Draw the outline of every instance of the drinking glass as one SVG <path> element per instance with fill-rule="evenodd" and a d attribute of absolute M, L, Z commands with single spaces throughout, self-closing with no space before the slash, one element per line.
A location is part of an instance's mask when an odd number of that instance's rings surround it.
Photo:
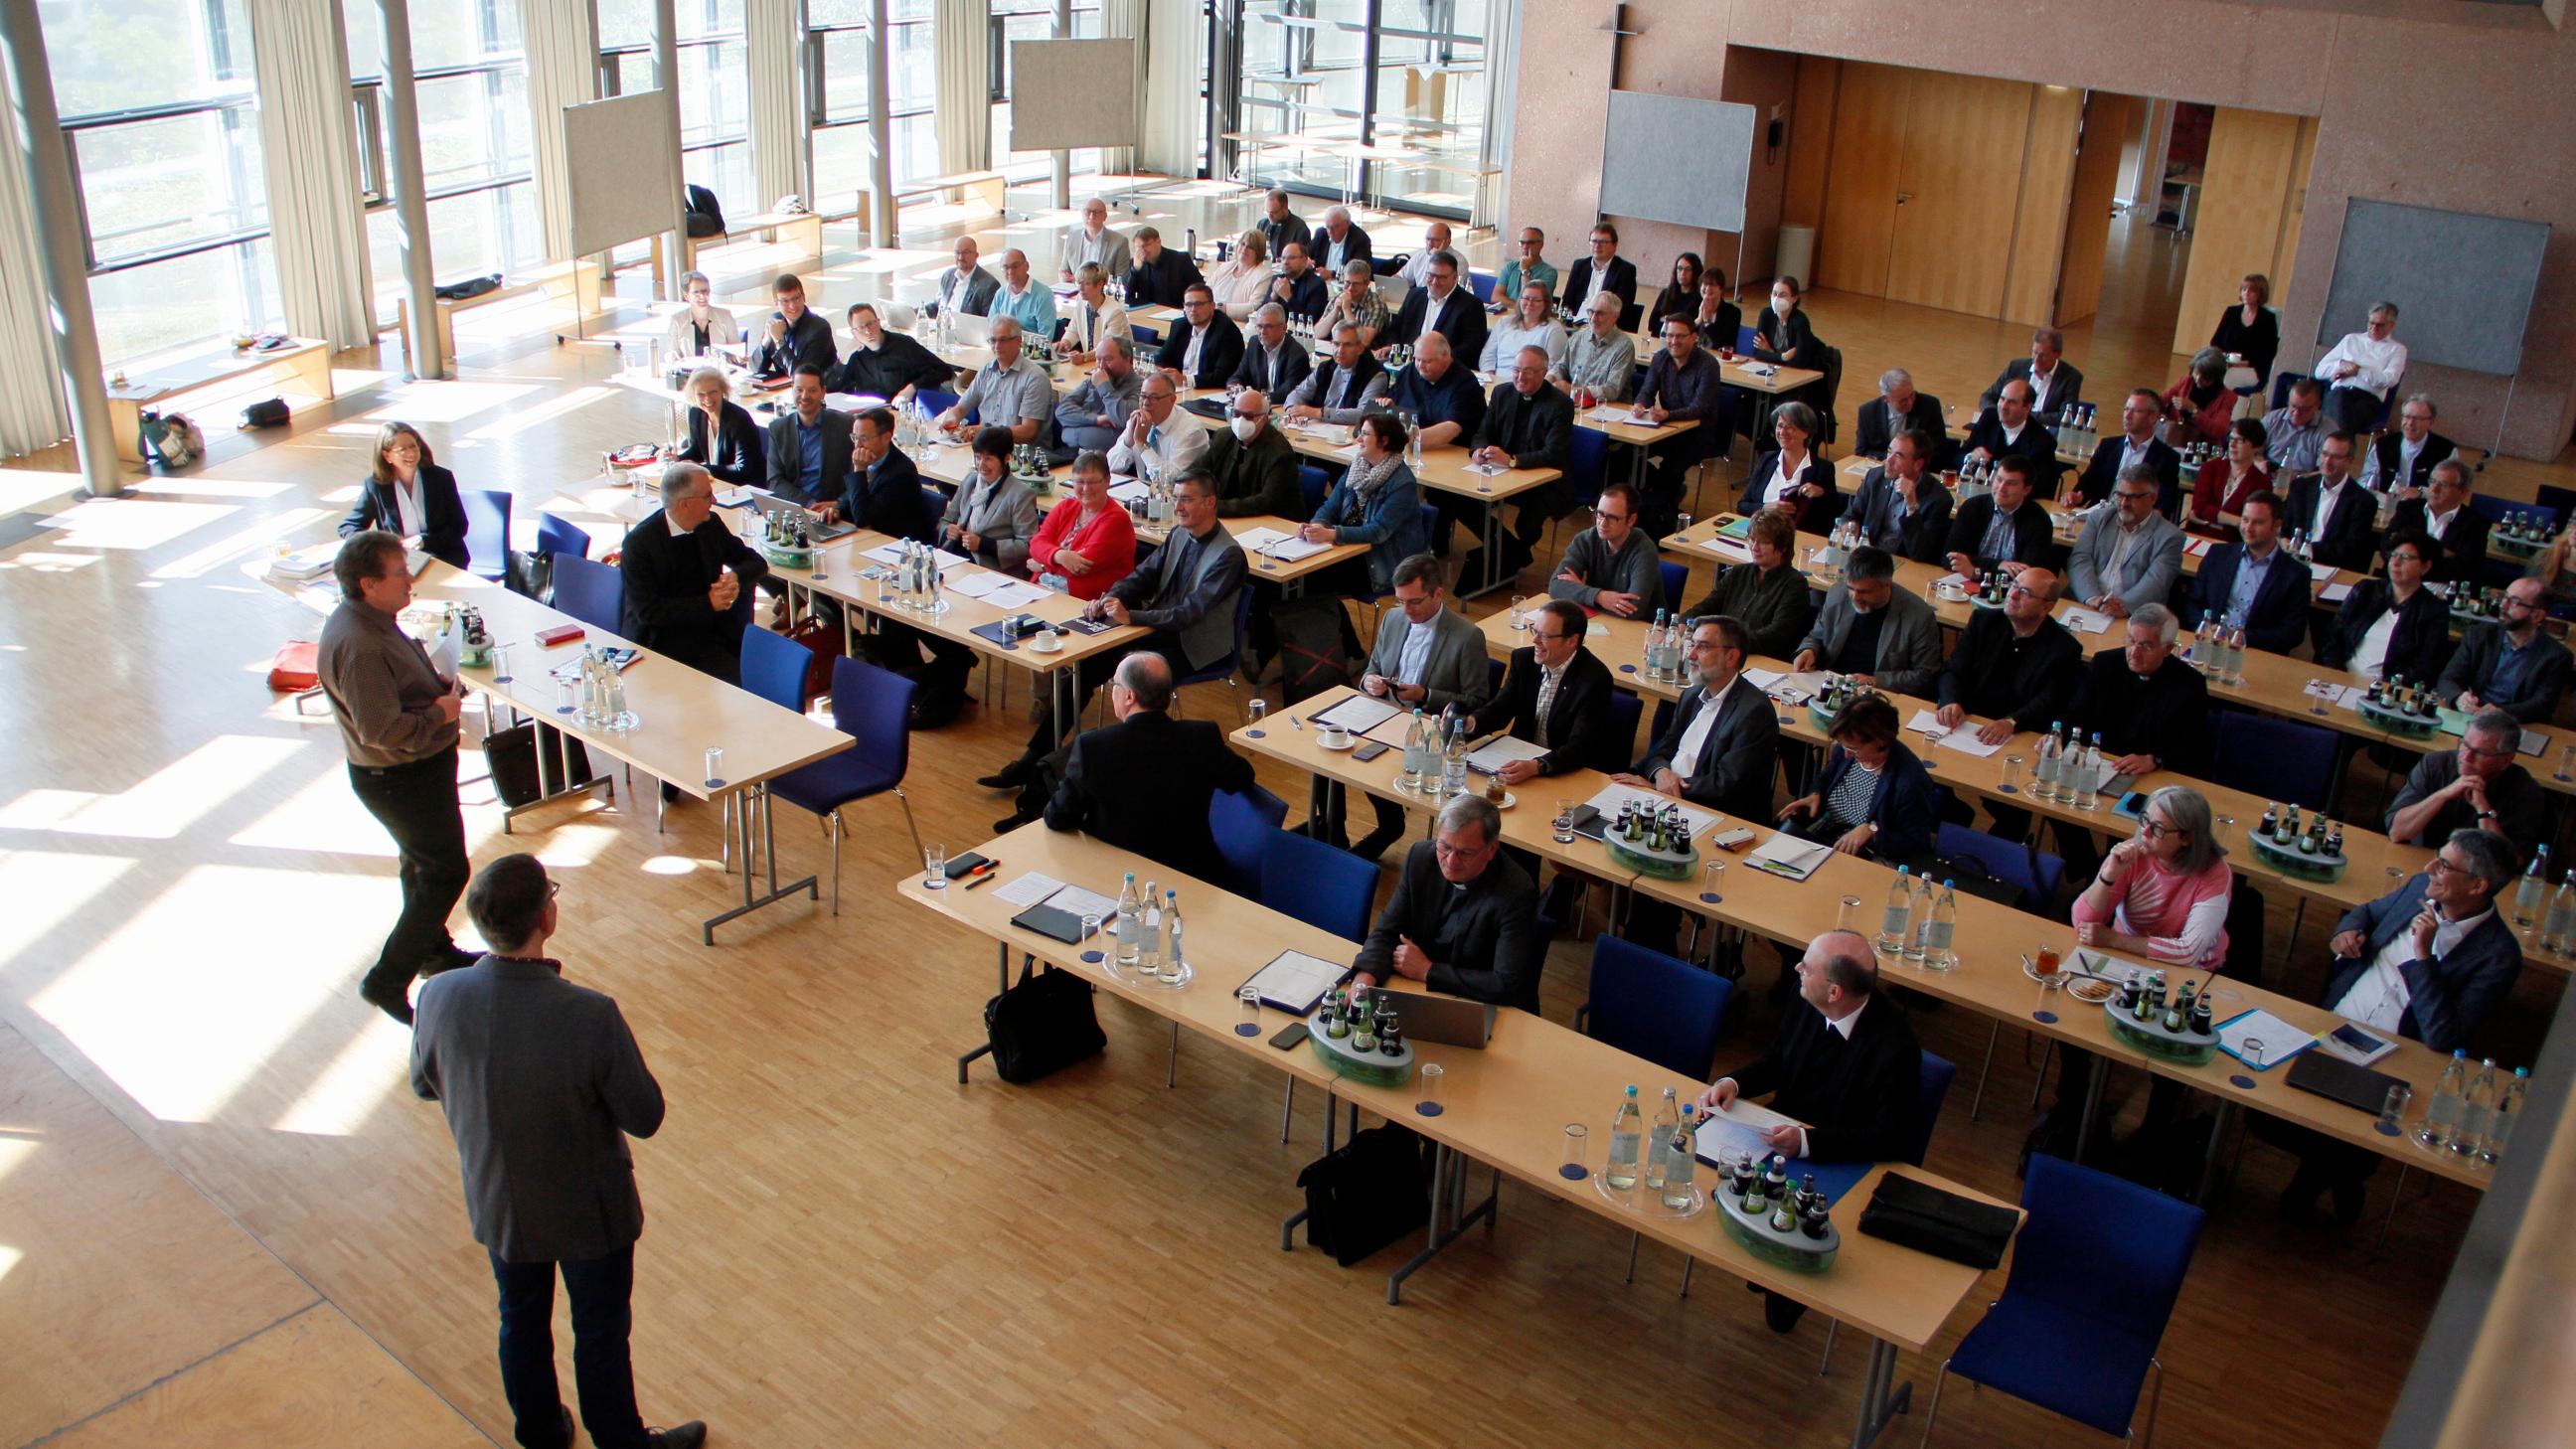
<path fill-rule="evenodd" d="M 1419 1067 L 1416 1074 L 1419 1090 L 1418 1110 L 1425 1115 L 1439 1115 L 1443 1109 L 1441 1095 L 1445 1070 L 1439 1063 L 1428 1063 Z"/>
<path fill-rule="evenodd" d="M 1515 594 L 1510 599 L 1510 627 L 1515 631 L 1526 631 L 1529 627 L 1526 616 L 1527 596 Z"/>
<path fill-rule="evenodd" d="M 1587 1141 L 1587 1128 L 1582 1123 L 1567 1123 L 1563 1129 L 1564 1159 L 1559 1174 L 1569 1180 L 1581 1180 L 1589 1175 Z"/>
<path fill-rule="evenodd" d="M 1727 862 L 1715 853 L 1713 845 L 1710 854 L 1703 867 L 1703 896 L 1707 902 L 1714 903 L 1722 899 L 1722 888 Z"/>
<path fill-rule="evenodd" d="M 2248 1036 L 2241 1040 L 2239 1046 L 2240 1058 L 2250 1070 L 2261 1070 L 2264 1065 L 2264 1042 L 2259 1038 Z"/>
<path fill-rule="evenodd" d="M 2412 1095 L 2410 1087 L 2402 1083 L 2393 1085 L 2389 1088 L 2380 1112 L 2379 1121 L 2382 1130 L 2389 1135 L 2397 1135 L 2402 1128 L 2404 1118 L 2411 1105 Z"/>
<path fill-rule="evenodd" d="M 1103 918 L 1095 913 L 1084 913 L 1080 920 L 1081 939 L 1087 942 L 1099 937 L 1102 930 Z M 1100 952 L 1095 946 L 1089 954 L 1095 960 Z"/>
<path fill-rule="evenodd" d="M 1260 726 L 1266 718 L 1268 707 L 1267 699 L 1257 695 L 1248 700 L 1247 709 L 1249 723 L 1256 727 Z"/>
<path fill-rule="evenodd" d="M 2062 959 L 2062 952 L 2054 945 L 2043 945 L 2033 955 L 2033 972 L 2044 981 L 2053 980 L 2058 974 Z"/>
<path fill-rule="evenodd" d="M 569 716 L 574 713 L 576 705 L 576 685 L 572 679 L 557 676 L 555 680 L 556 692 L 556 703 L 555 712 L 561 716 Z"/>
<path fill-rule="evenodd" d="M 1687 531 L 1693 523 L 1693 515 L 1686 513 L 1676 513 L 1674 533 L 1678 534 Z"/>
<path fill-rule="evenodd" d="M 1239 1014 L 1236 1032 L 1244 1037 L 1259 1035 L 1261 1003 L 1259 989 L 1245 985 L 1237 990 Z"/>
<path fill-rule="evenodd" d="M 945 869 L 947 858 L 945 845 L 927 845 L 924 850 L 925 866 L 924 888 L 931 890 L 943 889 L 947 883 Z"/>
<path fill-rule="evenodd" d="M 2236 818 L 2231 815 L 2220 814 L 2215 818 L 2213 832 L 2217 843 L 2223 846 L 2232 840 L 2236 825 Z"/>
<path fill-rule="evenodd" d="M 2019 793 L 2024 759 L 2018 755 L 2007 755 L 2004 760 L 1999 789 L 2005 793 Z"/>
<path fill-rule="evenodd" d="M 1570 798 L 1559 798 L 1556 803 L 1556 810 L 1552 824 L 1553 840 L 1560 844 L 1571 844 L 1576 837 L 1573 821 L 1573 814 L 1577 803 Z"/>
<path fill-rule="evenodd" d="M 2571 743 L 2561 751 L 2555 779 L 2561 782 L 2576 780 L 2576 743 Z"/>
<path fill-rule="evenodd" d="M 720 746 L 710 746 L 705 749 L 704 756 L 705 773 L 704 778 L 707 787 L 711 789 L 721 786 L 723 782 L 722 767 L 724 752 Z"/>
<path fill-rule="evenodd" d="M 2305 689 L 2309 696 L 2309 711 L 2313 717 L 2326 717 L 2329 713 L 2329 706 L 2319 693 L 2325 683 L 2322 679 L 2310 678 Z"/>
<path fill-rule="evenodd" d="M 496 641 L 491 648 L 491 659 L 492 681 L 496 686 L 511 683 L 513 679 L 509 664 L 511 645 Z"/>
<path fill-rule="evenodd" d="M 1845 895 L 1839 899 L 1836 926 L 1837 931 L 1852 932 L 1857 931 L 1860 919 L 1860 912 L 1863 902 L 1859 896 Z"/>

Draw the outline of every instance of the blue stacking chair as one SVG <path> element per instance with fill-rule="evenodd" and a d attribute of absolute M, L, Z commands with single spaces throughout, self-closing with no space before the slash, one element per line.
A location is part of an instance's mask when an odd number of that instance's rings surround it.
<path fill-rule="evenodd" d="M 936 544 L 940 521 L 950 500 L 947 494 L 935 487 L 925 484 L 921 488 L 924 523 L 922 530 L 913 537 L 919 542 Z"/>
<path fill-rule="evenodd" d="M 1573 431 L 1565 474 L 1573 487 L 1575 502 L 1587 510 L 1594 506 L 1608 481 L 1608 454 L 1611 443 L 1608 435 L 1596 429 L 1578 426 Z M 1549 542 L 1553 548 L 1558 520 L 1550 520 Z"/>
<path fill-rule="evenodd" d="M 1977 862 L 1999 881 L 2020 891 L 2015 905 L 2026 913 L 2045 914 L 2050 910 L 2063 875 L 2063 861 L 2059 856 L 2035 850 L 2022 842 L 2009 840 L 1945 821 L 1936 827 L 1935 850 L 1939 856 L 1964 858 Z M 1971 1107 L 1971 1120 L 1980 1120 L 1982 1097 L 2002 1023 L 1993 1022 Z M 2040 1072 L 2044 1076 L 2049 1055 L 2043 1053 Z"/>
<path fill-rule="evenodd" d="M 780 707 L 800 713 L 805 709 L 804 685 L 812 664 L 812 650 L 806 645 L 774 631 L 757 627 L 744 630 L 740 647 L 740 684 L 743 689 Z"/>
<path fill-rule="evenodd" d="M 926 388 L 916 388 L 915 400 L 932 415 L 943 412 L 958 402 L 960 395 L 954 391 Z"/>
<path fill-rule="evenodd" d="M 498 580 L 506 576 L 509 554 L 512 495 L 508 490 L 460 489 L 462 506 L 467 519 L 466 544 L 469 556 L 469 571 L 485 579 Z"/>
<path fill-rule="evenodd" d="M 1480 303 L 1491 305 L 1495 289 L 1498 284 L 1498 275 L 1471 269 L 1468 275 L 1472 291 Z"/>
<path fill-rule="evenodd" d="M 2032 1155 L 2021 1202 L 2028 1216 L 2018 1235 L 2004 1291 L 1941 1367 L 1928 1405 L 1924 1443 L 1929 1442 L 1948 1374 L 1952 1372 L 2111 1435 L 2129 1437 L 2136 1428 L 2138 1401 L 2150 1370 L 2156 1375 L 2139 1444 L 2151 1444 L 2164 1371 L 2156 1354 L 2206 1218 L 2203 1210 L 2119 1178 L 2044 1154 Z"/>
<path fill-rule="evenodd" d="M 1211 831 L 1225 868 L 1223 885 L 1237 895 L 1258 895 L 1262 865 L 1269 847 L 1270 837 L 1281 830 L 1287 807 L 1285 801 L 1255 783 L 1249 793 L 1217 792 L 1211 796 L 1209 819 Z"/>
<path fill-rule="evenodd" d="M 1591 964 L 1590 999 L 1576 1011 L 1575 1023 L 1586 1035 L 1676 1074 L 1695 1080 L 1706 1080 L 1732 991 L 1729 979 L 1611 935 L 1597 936 Z M 1632 1283 L 1641 1236 L 1633 1232 L 1625 1278 Z M 1640 1106 L 1651 1114 L 1653 1103 Z"/>
<path fill-rule="evenodd" d="M 1689 564 L 1672 561 L 1659 561 L 1658 566 L 1666 607 L 1677 615 L 1685 605 L 1684 595 L 1688 587 Z"/>
<path fill-rule="evenodd" d="M 579 526 L 550 512 L 541 512 L 538 536 L 538 551 L 541 556 L 567 554 L 586 558 L 591 542 L 589 534 Z"/>
<path fill-rule="evenodd" d="M 613 566 L 567 552 L 554 554 L 550 571 L 554 588 L 553 607 L 591 628 L 615 635 L 621 631 L 623 573 Z"/>
<path fill-rule="evenodd" d="M 774 796 L 821 817 L 831 846 L 832 914 L 838 915 L 840 842 L 843 829 L 841 809 L 860 800 L 891 791 L 901 805 L 918 854 L 922 851 L 917 826 L 902 786 L 908 770 L 910 732 L 906 723 L 916 687 L 910 679 L 860 660 L 844 657 L 834 662 L 831 702 L 835 727 L 855 740 L 854 747 L 775 778 L 769 787 Z"/>
<path fill-rule="evenodd" d="M 1269 836 L 1260 867 L 1258 899 L 1263 906 L 1355 943 L 1364 940 L 1370 928 L 1370 915 L 1379 873 L 1377 864 L 1302 834 L 1281 830 Z M 1284 1099 L 1280 1142 L 1290 1140 L 1296 1079 L 1288 1078 Z"/>
<path fill-rule="evenodd" d="M 1310 521 L 1322 507 L 1331 490 L 1333 479 L 1332 473 L 1320 464 L 1300 462 L 1298 470 L 1301 495 L 1305 506 L 1304 516 L 1298 521 Z"/>
<path fill-rule="evenodd" d="M 2230 709 L 2216 714 L 2211 780 L 2215 783 L 2272 800 L 2288 801 L 2312 810 L 2328 809 L 2334 788 L 2339 743 L 2336 734 L 2327 728 Z"/>
<path fill-rule="evenodd" d="M 1637 734 L 1639 722 L 1643 715 L 1643 698 L 1632 691 L 1624 689 L 1615 689 L 1611 697 L 1611 710 L 1613 722 L 1613 737 L 1618 741 L 1622 758 L 1615 762 L 1603 761 L 1583 763 L 1612 774 L 1625 769 L 1638 753 Z"/>
<path fill-rule="evenodd" d="M 1232 648 L 1223 656 L 1204 667 L 1177 678 L 1174 687 L 1221 680 L 1227 684 L 1238 714 L 1238 725 L 1243 719 L 1242 693 L 1238 686 L 1239 664 L 1244 650 L 1254 590 L 1247 584 L 1237 588 Z M 1179 714 L 1179 697 L 1175 694 L 1174 713 Z"/>

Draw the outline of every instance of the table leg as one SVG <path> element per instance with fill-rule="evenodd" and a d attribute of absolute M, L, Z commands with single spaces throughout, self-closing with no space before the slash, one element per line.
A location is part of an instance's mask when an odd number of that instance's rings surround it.
<path fill-rule="evenodd" d="M 958 1084 L 965 1085 L 968 1081 L 968 1066 L 972 1061 L 990 1054 L 992 1048 L 989 1041 L 957 1057 Z M 1007 991 L 1009 987 L 1009 961 L 1010 947 L 1005 943 L 997 943 L 997 968 L 1000 991 Z"/>
<path fill-rule="evenodd" d="M 2104 1055 L 2096 1053 L 2091 1064 L 2091 1071 L 2085 1091 L 2081 1117 L 2079 1121 L 2074 1159 L 2079 1164 L 2083 1161 L 2100 1104 L 2110 1063 Z"/>
<path fill-rule="evenodd" d="M 2195 1197 L 2196 1204 L 2206 1209 L 2216 1196 L 2218 1175 L 2217 1168 L 2221 1146 L 2236 1109 L 2235 1104 L 2219 1097 L 2209 1140 L 2205 1150 L 2202 1173 Z"/>
<path fill-rule="evenodd" d="M 735 843 L 742 863 L 743 903 L 707 919 L 702 926 L 703 944 L 713 946 L 715 927 L 802 891 L 819 903 L 819 878 L 810 875 L 781 887 L 778 882 L 773 847 L 766 870 L 766 894 L 761 893 L 753 878 L 753 820 L 756 813 L 768 842 L 774 847 L 774 833 L 766 785 L 754 784 L 734 793 Z"/>
<path fill-rule="evenodd" d="M 1336 1149 L 1336 1121 L 1339 1110 L 1336 1093 L 1328 1085 L 1322 1106 L 1323 1118 L 1323 1152 L 1328 1156 Z M 1305 1208 L 1301 1208 L 1282 1219 L 1280 1245 L 1282 1252 L 1294 1251 L 1293 1234 L 1296 1227 L 1307 1220 L 1309 1214 Z"/>
<path fill-rule="evenodd" d="M 1886 1340 L 1873 1338 L 1870 1358 L 1851 1442 L 1852 1449 L 1867 1449 L 1896 1415 L 1907 1413 L 1910 1407 L 1911 1384 L 1894 1384 L 1897 1361 L 1897 1347 Z"/>

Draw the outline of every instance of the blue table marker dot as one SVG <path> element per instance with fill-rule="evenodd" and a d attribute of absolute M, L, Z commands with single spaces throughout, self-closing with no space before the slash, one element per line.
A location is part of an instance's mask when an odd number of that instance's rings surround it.
<path fill-rule="evenodd" d="M 1620 672 L 1632 674 L 1636 672 L 1636 666 L 1632 664 L 1623 664 L 1619 666 Z"/>
<path fill-rule="evenodd" d="M 1083 952 L 1080 959 L 1087 964 L 1098 964 L 1104 960 L 1104 952 L 1097 950 Z"/>
<path fill-rule="evenodd" d="M 2012 794 L 2017 794 L 2021 792 L 2017 786 L 2009 785 L 2003 785 L 1999 787 L 1999 793 Z"/>
<path fill-rule="evenodd" d="M 1715 905 L 1721 902 L 1722 897 L 1719 893 L 1704 892 L 1699 895 L 1699 900 L 1703 903 Z"/>
<path fill-rule="evenodd" d="M 2032 1012 L 2033 1020 L 2043 1024 L 2054 1024 L 2058 1022 L 2059 1018 L 2054 1012 L 2042 1010 Z"/>
<path fill-rule="evenodd" d="M 2230 1076 L 2229 1080 L 2231 1085 L 2241 1090 L 2254 1090 L 2258 1084 L 2255 1078 L 2239 1073 Z"/>
<path fill-rule="evenodd" d="M 1569 1181 L 1583 1181 L 1589 1177 L 1588 1169 L 1580 1165 L 1574 1164 L 1568 1164 L 1559 1168 L 1560 1176 Z"/>
<path fill-rule="evenodd" d="M 2385 1122 L 2378 1122 L 2374 1124 L 2374 1130 L 2382 1135 L 2393 1137 L 2400 1135 L 2401 1130 L 2397 1125 Z"/>
<path fill-rule="evenodd" d="M 1442 1104 L 1435 1102 L 1417 1103 L 1414 1109 L 1420 1116 L 1435 1117 L 1443 1114 L 1445 1110 Z"/>
<path fill-rule="evenodd" d="M 1261 1029 L 1259 1023 L 1249 1022 L 1237 1023 L 1234 1029 L 1237 1035 L 1249 1037 L 1258 1035 Z"/>

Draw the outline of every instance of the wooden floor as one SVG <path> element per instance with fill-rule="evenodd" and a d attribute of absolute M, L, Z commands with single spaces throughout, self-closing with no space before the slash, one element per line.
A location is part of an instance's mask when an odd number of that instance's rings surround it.
<path fill-rule="evenodd" d="M 1350 1272 L 1276 1242 L 1318 1127 L 1311 1093 L 1281 1146 L 1277 1077 L 1185 1050 L 1177 1090 L 1164 1088 L 1164 1033 L 1108 1003 L 1106 1055 L 1031 1089 L 954 1084 L 952 1057 L 979 1039 L 991 951 L 889 895 L 910 848 L 890 800 L 858 806 L 842 918 L 798 904 L 768 910 L 701 949 L 694 924 L 727 895 L 711 812 L 680 805 L 657 836 L 647 797 L 565 805 L 506 839 L 486 785 L 467 784 L 475 856 L 533 848 L 562 876 L 566 971 L 618 996 L 672 1102 L 668 1126 L 636 1151 L 649 1220 L 637 1278 L 636 1365 L 648 1422 L 705 1417 L 719 1445 L 1313 1445 L 1317 1403 L 1368 1402 L 1397 1444 L 1621 1444 L 1671 1439 L 1677 1413 L 1765 1425 L 1781 1443 L 1840 1442 L 1865 1357 L 1847 1342 L 1819 1379 L 1820 1321 L 1776 1339 L 1741 1286 L 1709 1273 L 1678 1299 L 1678 1261 L 1652 1252 L 1623 1285 L 1624 1235 L 1603 1221 L 1505 1189 L 1500 1228 L 1465 1241 L 1382 1306 L 1387 1255 Z M 442 1119 L 407 1091 L 403 1032 L 353 994 L 395 905 L 388 843 L 349 796 L 333 731 L 265 690 L 267 657 L 318 623 L 250 576 L 277 537 L 326 538 L 381 419 L 416 422 L 466 485 L 514 489 L 523 520 L 612 446 L 660 435 L 662 407 L 612 383 L 604 348 L 479 335 L 468 316 L 461 381 L 405 383 L 362 354 L 341 358 L 341 402 L 276 434 L 216 436 L 210 463 L 114 500 L 71 503 L 61 456 L 0 470 L 0 1103 L 0 1444 L 445 1445 L 511 1441 L 493 1358 L 492 1281 L 463 1215 Z M 2164 1443 L 2373 1443 L 2474 1204 L 2466 1190 L 2414 1180 L 2388 1243 L 2278 1223 L 2270 1206 L 2287 1162 L 2256 1143 L 2209 1230 L 2165 1343 Z M 1820 295 L 1817 326 L 1848 354 L 1847 408 L 1900 356 L 1933 392 L 1967 401 L 2019 347 L 2023 329 Z M 1025 690 L 915 741 L 910 791 L 926 837 L 962 848 L 1009 807 L 971 784 L 1023 738 Z M 1935 1167 L 2008 1196 L 2034 1075 L 2019 1035 L 2003 1038 L 1981 1119 L 1970 1121 L 1964 1079 L 1933 1140 Z M 2072 346 L 2098 388 L 2171 378 L 2162 324 L 2107 321 Z M 1946 1403 L 1947 1442 L 2053 1446 L 2082 1433 L 1997 1394 Z M 827 313 L 876 288 L 888 260 L 836 252 L 811 285 Z M 1241 207 L 1180 187 L 1141 202 L 1166 228 L 1238 219 Z M 1927 1046 L 1975 1070 L 1986 1024 L 1942 1011 L 1917 1019 Z M 1560 1021 L 1583 999 L 1587 944 L 1555 943 L 1544 1005 Z M 2115 254 L 2115 287 L 2175 275 L 2169 236 L 2148 234 Z M 824 862 L 814 822 L 782 810 L 781 854 L 800 870 Z M 1720 1060 L 1750 1056 L 1778 1018 L 1759 994 Z M 2310 918 L 2291 979 L 2313 984 L 2325 923 Z M 1226 689 L 1197 686 L 1188 712 L 1231 719 Z M 945 258 L 928 234 L 899 260 L 907 274 Z M 2556 988 L 2526 980 L 2515 1010 L 2536 1018 Z M 754 257 L 728 289 L 775 269 Z"/>

